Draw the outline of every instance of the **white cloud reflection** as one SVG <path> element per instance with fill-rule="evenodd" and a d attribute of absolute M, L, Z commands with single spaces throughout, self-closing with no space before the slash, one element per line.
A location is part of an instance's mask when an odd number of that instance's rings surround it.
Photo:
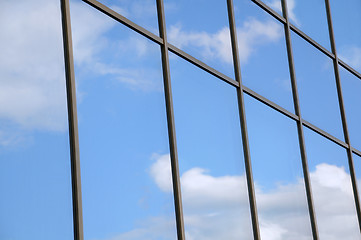
<path fill-rule="evenodd" d="M 200 168 L 192 168 L 182 174 L 181 178 L 186 235 L 188 240 L 252 239 L 247 198 L 245 176 L 224 176 L 214 177 L 207 170 Z M 330 240 L 342 239 L 349 240 L 359 239 L 359 235 L 350 185 L 350 177 L 344 168 L 324 163 L 316 166 L 315 170 L 310 173 L 313 191 L 318 193 L 314 197 L 320 235 Z M 311 239 L 308 212 L 297 212 L 297 205 L 298 199 L 294 199 L 304 188 L 302 180 L 286 185 L 280 185 L 275 189 L 268 191 L 262 191 L 256 185 L 257 199 L 262 240 L 275 240 L 298 239 L 302 240 Z M 161 191 L 171 193 L 170 165 L 169 154 L 158 156 L 150 169 L 150 175 Z M 158 225 L 156 221 L 146 225 L 147 219 L 142 226 L 130 232 L 119 235 L 110 240 L 167 239 L 174 238 L 163 234 L 153 238 L 151 232 L 161 232 L 167 229 L 160 230 L 161 226 L 172 227 L 169 225 L 165 226 L 164 223 Z"/>

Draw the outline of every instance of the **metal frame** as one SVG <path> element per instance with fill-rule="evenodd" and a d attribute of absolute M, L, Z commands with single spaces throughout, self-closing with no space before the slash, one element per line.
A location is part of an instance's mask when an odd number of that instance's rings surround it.
<path fill-rule="evenodd" d="M 62 22 L 64 57 L 65 69 L 66 85 L 67 101 L 68 117 L 69 135 L 70 149 L 72 193 L 73 215 L 73 222 L 74 240 L 84 240 L 83 229 L 82 202 L 81 184 L 80 165 L 79 144 L 78 133 L 78 129 L 76 95 L 75 80 L 74 67 L 71 29 L 70 16 L 69 0 L 60 0 Z"/>
<path fill-rule="evenodd" d="M 317 223 L 314 211 L 311 187 L 307 161 L 303 128 L 306 127 L 339 145 L 347 150 L 354 197 L 361 232 L 361 212 L 356 179 L 353 163 L 352 153 L 361 156 L 361 151 L 352 147 L 350 143 L 339 73 L 339 65 L 343 67 L 361 80 L 361 74 L 338 58 L 335 44 L 329 0 L 325 0 L 327 16 L 332 52 L 322 46 L 299 29 L 290 23 L 288 16 L 286 0 L 281 0 L 283 17 L 260 0 L 250 0 L 259 7 L 284 25 L 290 74 L 294 104 L 295 114 L 290 112 L 273 102 L 250 89 L 242 85 L 241 68 L 239 59 L 233 0 L 227 0 L 228 15 L 235 75 L 235 80 L 211 67 L 201 61 L 169 43 L 167 39 L 164 9 L 164 0 L 156 0 L 160 36 L 156 35 L 95 0 L 81 0 L 122 24 L 159 45 L 161 49 L 162 64 L 167 118 L 169 141 L 171 160 L 174 198 L 178 240 L 184 240 L 185 238 L 181 191 L 173 107 L 169 63 L 169 51 L 223 81 L 229 84 L 237 89 L 237 99 L 239 106 L 239 112 L 247 181 L 248 192 L 254 239 L 259 240 L 260 236 L 254 186 L 252 174 L 244 100 L 244 94 L 251 96 L 287 117 L 296 121 L 301 155 L 306 192 L 313 238 L 318 239 Z M 339 104 L 345 141 L 339 139 L 308 122 L 302 119 L 293 60 L 291 32 L 295 33 L 333 60 Z M 81 193 L 79 149 L 74 69 L 71 34 L 69 6 L 69 0 L 60 0 L 61 6 L 65 66 L 67 93 L 71 163 L 73 200 L 74 240 L 83 240 L 82 206 Z"/>

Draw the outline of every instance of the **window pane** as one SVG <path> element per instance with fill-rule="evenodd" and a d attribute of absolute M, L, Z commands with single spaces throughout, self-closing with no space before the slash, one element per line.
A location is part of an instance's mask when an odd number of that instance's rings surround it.
<path fill-rule="evenodd" d="M 259 216 L 260 230 L 262 239 L 270 239 L 270 233 L 274 234 L 274 239 L 312 239 L 312 236 L 302 169 L 302 163 L 299 148 L 296 123 L 292 120 L 284 116 L 256 100 L 246 95 L 245 99 L 247 119 L 253 176 L 256 192 L 257 207 Z"/>
<path fill-rule="evenodd" d="M 357 181 L 359 200 L 361 199 L 361 194 L 360 190 L 361 186 L 361 157 L 355 154 L 353 154 L 353 160 L 355 173 Z"/>
<path fill-rule="evenodd" d="M 356 210 L 354 201 L 350 175 L 346 150 L 311 130 L 304 128 L 305 139 L 308 161 L 313 199 L 320 240 L 332 240 L 343 239 L 352 240 L 361 239 L 356 214 Z"/>
<path fill-rule="evenodd" d="M 283 25 L 252 2 L 247 0 L 235 1 L 235 12 L 237 28 L 239 53 L 240 57 L 242 74 L 242 81 L 244 85 L 248 87 L 290 111 L 294 112 L 292 96 L 292 92 L 287 55 L 285 37 Z"/>
<path fill-rule="evenodd" d="M 176 239 L 174 210 L 170 166 L 164 96 L 162 79 L 160 47 L 110 19 L 106 16 L 81 2 L 72 4 L 74 37 L 81 43 L 86 42 L 91 37 L 95 44 L 76 45 L 74 50 L 75 54 L 76 75 L 79 99 L 78 104 L 80 153 L 81 159 L 84 225 L 85 239 Z M 83 62 L 82 56 L 85 46 L 91 55 Z"/>
<path fill-rule="evenodd" d="M 172 44 L 202 61 L 221 72 L 233 78 L 234 77 L 233 64 L 230 35 L 229 31 L 227 9 L 226 1 L 216 1 L 200 0 L 196 1 L 190 0 L 164 0 L 167 26 L 168 41 Z"/>
<path fill-rule="evenodd" d="M 340 58 L 359 72 L 361 72 L 361 6 L 361 1 L 357 0 L 350 0 L 344 1 L 334 0 L 330 0 L 332 17 L 337 50 L 339 59 Z"/>
<path fill-rule="evenodd" d="M 150 31 L 158 35 L 159 32 L 158 27 L 157 17 L 156 0 L 98 0 L 98 1 L 125 17 L 137 24 Z"/>
<path fill-rule="evenodd" d="M 170 54 L 171 60 L 170 64 L 171 68 L 175 121 L 176 125 L 180 172 L 186 236 L 189 239 L 207 240 L 212 239 L 253 239 L 251 227 L 242 149 L 237 101 L 236 89 L 179 58 Z"/>
<path fill-rule="evenodd" d="M 288 15 L 291 23 L 300 29 L 321 45 L 330 51 L 331 51 L 329 34 L 326 9 L 324 0 L 303 0 L 299 1 L 293 0 L 287 0 L 288 10 Z"/>
<path fill-rule="evenodd" d="M 332 60 L 294 33 L 292 31 L 292 41 L 294 57 L 296 75 L 298 87 L 302 116 L 306 120 L 320 128 L 328 132 L 332 135 L 342 140 L 344 139 L 343 134 L 336 85 Z"/>
<path fill-rule="evenodd" d="M 348 126 L 349 135 L 350 137 L 351 145 L 361 150 L 361 124 L 360 126 L 361 118 L 361 110 L 359 104 L 357 104 L 361 102 L 361 79 L 358 78 L 345 69 L 339 65 L 339 71 L 342 85 L 344 104 Z"/>
<path fill-rule="evenodd" d="M 60 5 L 58 0 L 19 0 L 17 1 L 0 1 L 0 144 L 0 239 L 26 240 L 30 239 L 45 240 L 73 240 L 71 173 L 70 166 L 65 83 Z"/>

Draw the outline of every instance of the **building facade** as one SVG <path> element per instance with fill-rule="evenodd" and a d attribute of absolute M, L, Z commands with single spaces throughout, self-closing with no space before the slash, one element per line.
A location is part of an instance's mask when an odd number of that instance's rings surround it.
<path fill-rule="evenodd" d="M 182 0 L 20 0 L 0 2 L 0 240 L 44 239 L 75 240 L 200 240 L 239 239 L 272 240 L 305 239 L 350 240 L 361 239 L 361 214 L 359 189 L 361 182 L 361 0 L 316 0 Z"/>

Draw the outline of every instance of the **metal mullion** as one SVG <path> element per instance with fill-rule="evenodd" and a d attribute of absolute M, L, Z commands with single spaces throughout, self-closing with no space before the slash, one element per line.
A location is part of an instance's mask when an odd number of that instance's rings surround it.
<path fill-rule="evenodd" d="M 233 0 L 227 0 L 228 16 L 229 20 L 231 40 L 235 74 L 236 81 L 239 82 L 239 87 L 237 87 L 237 94 L 239 110 L 240 122 L 242 139 L 245 167 L 247 181 L 247 185 L 250 207 L 251 216 L 253 232 L 254 240 L 260 240 L 260 235 L 256 202 L 254 182 L 253 180 L 250 153 L 246 120 L 245 111 L 245 107 L 244 100 L 241 74 L 239 57 L 238 52 L 238 47 L 236 27 L 235 22 Z"/>
<path fill-rule="evenodd" d="M 225 82 L 230 84 L 235 87 L 239 87 L 239 83 L 231 78 L 223 74 L 196 58 L 178 48 L 173 45 L 168 43 L 168 49 L 175 54 L 187 61 L 200 68 Z"/>
<path fill-rule="evenodd" d="M 268 106 L 286 116 L 294 120 L 299 120 L 299 117 L 296 115 L 283 108 L 275 103 L 269 100 L 261 95 L 257 93 L 245 86 L 242 86 L 243 92 L 263 103 Z"/>
<path fill-rule="evenodd" d="M 352 147 L 351 148 L 352 152 L 357 155 L 361 157 L 361 151 Z"/>
<path fill-rule="evenodd" d="M 325 48 L 310 37 L 302 31 L 293 25 L 291 24 L 289 24 L 291 29 L 298 35 L 312 45 L 322 52 L 328 56 L 333 59 L 335 59 L 335 58 L 334 54 L 329 51 Z"/>
<path fill-rule="evenodd" d="M 287 51 L 292 89 L 294 102 L 294 106 L 296 114 L 299 118 L 297 122 L 298 136 L 302 162 L 303 172 L 305 184 L 306 194 L 308 204 L 309 214 L 311 225 L 313 237 L 314 240 L 318 240 L 318 234 L 316 217 L 315 216 L 313 200 L 309 173 L 308 169 L 308 165 L 306 152 L 303 128 L 303 120 L 301 116 L 300 104 L 299 101 L 297 85 L 295 72 L 293 58 L 292 45 L 291 40 L 290 25 L 288 15 L 287 4 L 286 0 L 282 0 L 282 4 L 283 14 L 286 20 L 286 25 L 284 26 L 286 39 Z"/>
<path fill-rule="evenodd" d="M 157 11 L 160 36 L 163 40 L 163 44 L 161 44 L 161 51 L 162 63 L 164 86 L 165 99 L 166 103 L 166 108 L 168 131 L 169 140 L 170 154 L 172 177 L 174 199 L 176 220 L 177 232 L 177 240 L 185 240 L 184 224 L 182 203 L 179 168 L 177 148 L 174 115 L 172 95 L 171 82 L 169 62 L 168 47 L 166 29 L 165 19 L 164 6 L 163 0 L 157 0 Z"/>
<path fill-rule="evenodd" d="M 359 229 L 361 232 L 361 215 L 360 202 L 358 196 L 357 181 L 355 173 L 353 159 L 351 146 L 349 134 L 348 129 L 345 109 L 343 99 L 341 82 L 339 72 L 338 59 L 335 41 L 333 28 L 331 12 L 329 0 L 325 0 L 329 32 L 331 43 L 331 47 L 333 52 L 335 56 L 334 63 L 334 70 L 338 96 L 339 106 L 341 115 L 345 141 L 348 145 L 347 151 L 348 155 L 349 168 L 350 172 L 354 197 L 357 213 L 359 224 Z"/>
<path fill-rule="evenodd" d="M 161 44 L 163 43 L 163 40 L 159 37 L 142 27 L 136 24 L 120 14 L 114 11 L 108 7 L 99 2 L 95 0 L 81 0 L 84 2 L 88 4 L 103 13 L 117 21 L 123 24 L 131 29 L 147 38 L 152 41 L 156 43 Z"/>
<path fill-rule="evenodd" d="M 252 0 L 254 3 L 260 7 L 265 11 L 271 15 L 279 21 L 285 24 L 286 22 L 286 20 L 278 13 L 263 2 L 259 0 Z"/>
<path fill-rule="evenodd" d="M 361 73 L 360 73 L 344 62 L 340 59 L 338 59 L 338 63 L 349 71 L 355 76 L 361 80 Z"/>
<path fill-rule="evenodd" d="M 72 193 L 73 217 L 73 222 L 74 240 L 84 240 L 83 229 L 82 204 L 81 182 L 80 169 L 80 163 L 79 146 L 77 112 L 76 95 L 75 78 L 74 69 L 73 52 L 71 30 L 70 11 L 69 0 L 60 0 L 61 9 L 63 40 L 64 58 L 65 67 L 66 87 L 67 101 L 68 117 L 69 135 L 70 151 L 71 171 Z"/>
<path fill-rule="evenodd" d="M 342 147 L 347 148 L 348 148 L 349 145 L 341 140 L 335 137 L 323 130 L 314 125 L 309 122 L 305 120 L 303 120 L 302 124 L 308 128 L 321 135 L 326 138 Z"/>

